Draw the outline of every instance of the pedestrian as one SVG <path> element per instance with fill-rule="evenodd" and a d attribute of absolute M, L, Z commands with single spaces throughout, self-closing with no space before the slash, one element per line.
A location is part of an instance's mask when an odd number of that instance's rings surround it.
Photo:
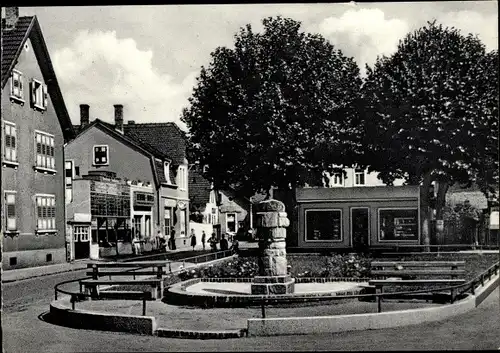
<path fill-rule="evenodd" d="M 212 251 L 216 252 L 217 250 L 217 242 L 215 236 L 215 235 L 213 232 L 212 235 L 210 239 L 209 240 L 210 246 Z"/>
<path fill-rule="evenodd" d="M 233 253 L 237 254 L 239 249 L 239 246 L 238 239 L 235 238 L 232 243 L 231 248 L 231 249 L 233 252 Z"/>
<path fill-rule="evenodd" d="M 204 251 L 205 249 L 206 235 L 205 231 L 202 231 L 202 235 L 201 240 L 203 248 Z"/>
<path fill-rule="evenodd" d="M 226 238 L 225 240 L 225 234 L 222 234 L 220 242 L 220 250 L 223 251 L 228 250 L 228 242 Z"/>
<path fill-rule="evenodd" d="M 159 247 L 160 252 L 166 252 L 166 242 L 165 238 L 161 232 L 162 231 L 158 231 L 158 235 Z"/>
<path fill-rule="evenodd" d="M 170 241 L 170 249 L 172 250 L 176 250 L 175 235 L 175 230 L 173 229 L 171 230 Z"/>
<path fill-rule="evenodd" d="M 196 237 L 194 229 L 192 227 L 191 232 L 191 245 L 193 249 L 194 252 L 196 244 L 197 240 L 196 242 Z"/>
<path fill-rule="evenodd" d="M 134 251 L 136 255 L 140 255 L 141 253 L 141 249 L 140 236 L 139 231 L 137 231 L 134 237 L 133 243 L 134 245 Z"/>

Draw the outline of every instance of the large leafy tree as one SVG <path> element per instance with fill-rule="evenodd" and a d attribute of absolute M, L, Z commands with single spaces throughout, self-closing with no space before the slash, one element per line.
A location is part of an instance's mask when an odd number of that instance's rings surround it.
<path fill-rule="evenodd" d="M 214 182 L 215 188 L 222 189 L 230 185 L 248 196 L 256 192 L 266 192 L 272 187 L 291 190 L 306 183 L 320 185 L 323 171 L 336 171 L 335 164 L 339 166 L 354 163 L 360 143 L 359 119 L 356 108 L 360 96 L 361 80 L 358 67 L 352 58 L 348 58 L 321 36 L 301 31 L 300 23 L 291 19 L 278 17 L 263 19 L 264 32 L 255 33 L 249 24 L 235 35 L 234 48 L 220 47 L 213 51 L 210 66 L 202 68 L 188 108 L 184 110 L 182 119 L 188 126 L 189 153 L 192 160 L 208 167 L 204 176 Z"/>
<path fill-rule="evenodd" d="M 489 187 L 498 183 L 498 52 L 487 53 L 484 46 L 479 39 L 471 34 L 464 36 L 457 29 L 444 27 L 435 21 L 407 35 L 399 44 L 397 50 L 391 57 L 378 57 L 373 67 L 367 67 L 367 76 L 363 89 L 366 106 L 366 156 L 371 162 L 370 169 L 383 171 L 379 176 L 386 182 L 390 183 L 396 178 L 404 178 L 408 184 L 422 185 L 421 199 L 424 243 L 429 245 L 430 203 L 429 192 L 432 184 L 437 185 L 436 209 L 437 219 L 441 219 L 447 190 L 452 183 L 469 184 L 475 181 L 488 196 L 493 190 Z M 438 239 L 443 230 L 438 228 Z"/>

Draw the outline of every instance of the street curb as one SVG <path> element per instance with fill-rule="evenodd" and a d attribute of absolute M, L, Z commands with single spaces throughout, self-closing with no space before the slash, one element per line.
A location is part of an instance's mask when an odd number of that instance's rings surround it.
<path fill-rule="evenodd" d="M 192 339 L 222 339 L 241 338 L 247 336 L 247 329 L 231 330 L 211 331 L 189 330 L 172 329 L 158 328 L 155 334 L 159 337 L 177 338 Z"/>

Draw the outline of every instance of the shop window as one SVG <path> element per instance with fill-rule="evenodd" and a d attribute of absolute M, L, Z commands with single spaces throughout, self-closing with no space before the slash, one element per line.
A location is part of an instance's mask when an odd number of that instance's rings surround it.
<path fill-rule="evenodd" d="M 343 237 L 342 222 L 342 210 L 338 209 L 328 209 L 324 210 L 305 210 L 305 223 L 306 227 L 305 232 L 305 241 L 342 241 Z"/>
<path fill-rule="evenodd" d="M 93 164 L 96 165 L 109 165 L 109 149 L 107 145 L 95 145 L 93 148 Z"/>
<path fill-rule="evenodd" d="M 355 169 L 355 185 L 365 185 L 365 170 L 363 169 Z"/>
<path fill-rule="evenodd" d="M 16 193 L 12 191 L 5 191 L 5 206 L 6 210 L 5 214 L 6 230 L 8 232 L 17 232 L 17 220 L 16 197 Z"/>
<path fill-rule="evenodd" d="M 49 195 L 36 195 L 36 205 L 37 213 L 36 211 L 37 221 L 37 232 L 52 231 L 56 231 L 55 218 L 55 196 Z"/>
<path fill-rule="evenodd" d="M 170 207 L 165 207 L 164 212 L 164 235 L 168 237 L 170 235 L 172 228 L 172 208 Z"/>
<path fill-rule="evenodd" d="M 13 164 L 15 167 L 17 164 L 17 139 L 16 124 L 4 121 L 4 143 L 3 160 L 4 164 Z"/>
<path fill-rule="evenodd" d="M 24 80 L 23 75 L 20 71 L 16 70 L 13 70 L 11 76 L 11 88 L 10 97 L 11 101 L 13 101 L 19 103 L 24 104 Z"/>
<path fill-rule="evenodd" d="M 236 214 L 234 213 L 228 213 L 226 216 L 226 228 L 227 232 L 235 233 L 237 229 L 236 216 Z"/>
<path fill-rule="evenodd" d="M 36 163 L 35 168 L 40 170 L 47 171 L 56 172 L 55 167 L 55 157 L 54 136 L 43 132 L 35 132 L 36 146 Z"/>
<path fill-rule="evenodd" d="M 418 210 L 415 208 L 400 208 L 398 209 L 379 209 L 378 212 L 379 241 L 415 241 L 419 239 L 418 230 Z"/>

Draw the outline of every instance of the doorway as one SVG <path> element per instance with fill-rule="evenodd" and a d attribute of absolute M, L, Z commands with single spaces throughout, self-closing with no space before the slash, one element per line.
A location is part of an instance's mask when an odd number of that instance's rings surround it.
<path fill-rule="evenodd" d="M 89 226 L 76 226 L 76 224 L 73 228 L 74 243 L 75 251 L 75 259 L 86 259 L 90 257 L 90 245 Z"/>
<path fill-rule="evenodd" d="M 351 234 L 352 244 L 353 248 L 357 251 L 364 251 L 368 249 L 369 243 L 369 207 L 360 207 L 358 208 L 351 208 Z"/>

